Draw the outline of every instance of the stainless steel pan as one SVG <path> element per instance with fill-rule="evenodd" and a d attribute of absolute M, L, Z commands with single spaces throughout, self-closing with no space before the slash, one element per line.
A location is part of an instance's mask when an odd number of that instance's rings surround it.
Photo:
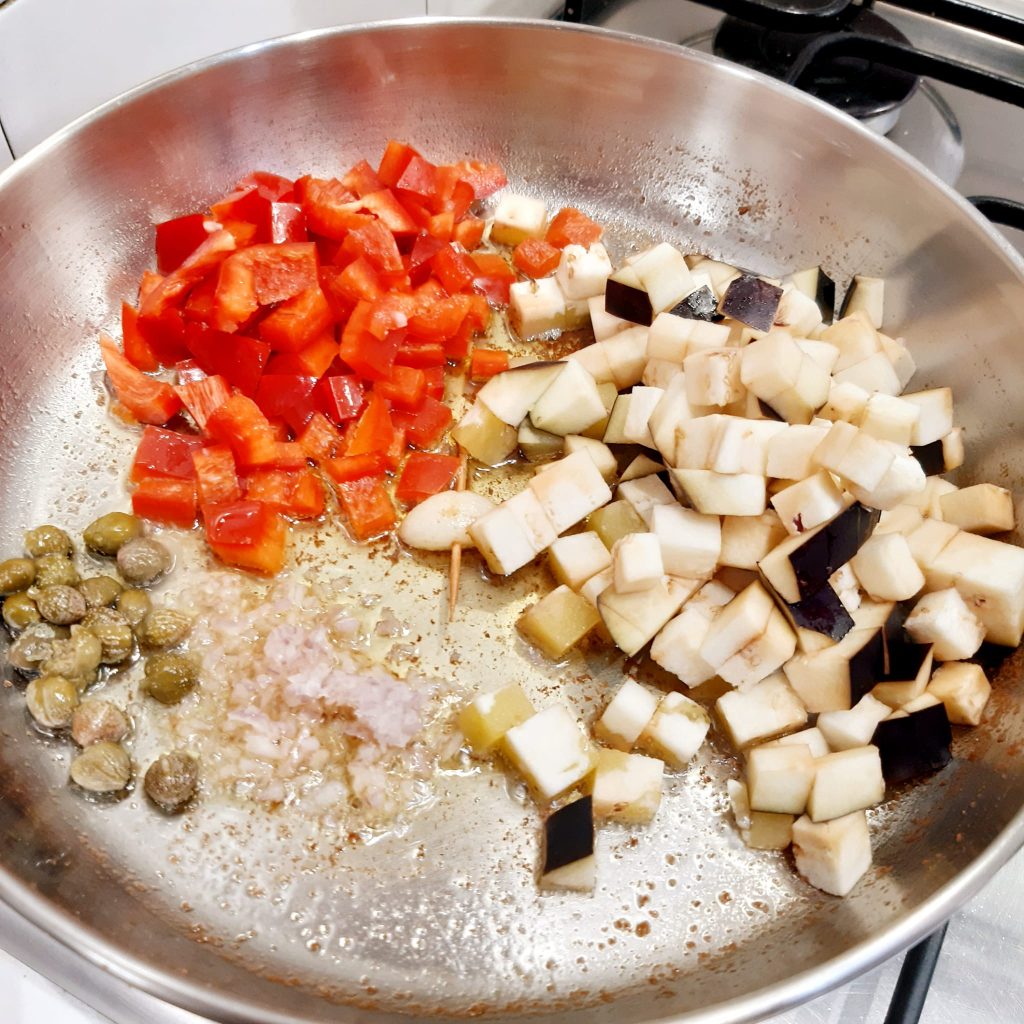
<path fill-rule="evenodd" d="M 667 45 L 545 23 L 429 21 L 314 33 L 241 50 L 186 69 L 117 101 L 45 143 L 0 179 L 0 551 L 16 548 L 24 526 L 54 518 L 80 528 L 99 507 L 119 503 L 130 435 L 110 427 L 98 399 L 96 332 L 116 327 L 118 305 L 151 257 L 150 223 L 206 203 L 251 167 L 331 173 L 398 136 L 441 158 L 476 156 L 501 160 L 517 186 L 557 204 L 580 203 L 607 225 L 617 256 L 646 239 L 668 239 L 770 274 L 821 262 L 841 280 L 859 269 L 888 278 L 888 322 L 906 337 L 919 362 L 919 383 L 952 383 L 969 442 L 971 477 L 1020 485 L 1024 267 L 1008 246 L 957 197 L 891 146 L 814 101 L 751 73 Z M 536 819 L 494 776 L 448 777 L 404 833 L 355 847 L 285 814 L 268 820 L 213 800 L 183 821 L 156 818 L 137 796 L 110 807 L 89 806 L 65 789 L 68 750 L 32 734 L 16 688 L 0 695 L 0 897 L 90 961 L 168 1000 L 218 1019 L 237 1022 L 384 1021 L 412 1013 L 440 1017 L 537 1015 L 548 1021 L 749 1020 L 809 997 L 895 953 L 936 926 L 984 883 L 1024 838 L 1023 680 L 1016 657 L 1002 666 L 986 727 L 959 739 L 955 764 L 873 815 L 878 870 L 843 902 L 803 886 L 782 858 L 744 850 L 724 812 L 722 779 L 735 770 L 723 745 L 674 781 L 657 822 L 647 830 L 602 832 L 599 889 L 592 898 L 535 894 Z M 359 585 L 416 618 L 425 659 L 452 672 L 446 651 L 459 646 L 463 678 L 479 686 L 515 676 L 535 690 L 559 686 L 586 709 L 622 668 L 592 656 L 583 681 L 530 660 L 509 625 L 536 583 L 527 579 L 493 589 L 468 560 L 461 623 L 450 635 L 443 629 L 441 566 L 402 559 L 384 569 L 334 542 L 330 559 L 349 559 Z M 401 576 L 414 582 L 415 603 L 396 597 Z M 138 757 L 161 739 L 140 735 Z"/>

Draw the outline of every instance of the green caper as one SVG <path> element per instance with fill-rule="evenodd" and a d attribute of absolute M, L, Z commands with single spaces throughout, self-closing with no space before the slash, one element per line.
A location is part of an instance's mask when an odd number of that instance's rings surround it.
<path fill-rule="evenodd" d="M 72 739 L 81 746 L 86 747 L 101 742 L 119 743 L 130 731 L 130 723 L 124 712 L 113 704 L 102 700 L 91 699 L 83 701 L 74 711 L 71 723 Z"/>
<path fill-rule="evenodd" d="M 70 769 L 71 778 L 79 786 L 89 791 L 99 793 L 109 793 L 123 790 L 131 780 L 132 770 L 130 758 L 124 748 L 114 742 L 102 741 L 89 746 L 73 760 Z"/>
<path fill-rule="evenodd" d="M 195 758 L 186 753 L 176 751 L 159 757 L 148 769 L 144 778 L 144 788 L 147 796 L 165 812 L 174 813 L 183 809 L 195 795 L 198 782 L 198 763 Z"/>
<path fill-rule="evenodd" d="M 77 625 L 72 627 L 70 638 L 54 640 L 51 644 L 49 653 L 41 663 L 40 669 L 43 673 L 63 676 L 75 682 L 80 692 L 84 692 L 90 685 L 96 681 L 103 650 L 101 640 L 87 629 Z"/>
<path fill-rule="evenodd" d="M 102 664 L 120 664 L 132 654 L 134 639 L 131 628 L 126 619 L 116 610 L 108 608 L 96 608 L 88 611 L 82 622 L 83 626 L 100 640 L 102 647 Z"/>
<path fill-rule="evenodd" d="M 26 704 L 29 712 L 37 723 L 49 728 L 60 729 L 68 727 L 71 723 L 73 714 L 79 703 L 78 691 L 74 682 L 58 675 L 43 675 L 30 682 L 26 690 Z"/>
<path fill-rule="evenodd" d="M 111 512 L 100 517 L 92 522 L 83 532 L 83 539 L 90 549 L 102 555 L 114 556 L 125 543 L 142 535 L 142 522 L 133 515 L 120 512 Z"/>
<path fill-rule="evenodd" d="M 14 640 L 7 652 L 7 661 L 10 666 L 23 673 L 34 673 L 40 670 L 40 665 L 50 657 L 57 642 L 57 629 L 50 624 L 38 622 L 30 625 Z"/>
<path fill-rule="evenodd" d="M 117 597 L 116 607 L 134 629 L 144 620 L 151 610 L 151 602 L 148 594 L 138 589 L 130 588 L 125 590 Z"/>
<path fill-rule="evenodd" d="M 182 642 L 188 635 L 192 626 L 192 619 L 183 613 L 170 608 L 156 608 L 149 613 L 136 629 L 140 643 L 144 646 L 154 648 L 163 648 L 172 647 Z"/>
<path fill-rule="evenodd" d="M 198 669 L 194 660 L 188 656 L 172 653 L 164 653 L 151 656 L 146 662 L 143 689 L 156 700 L 167 705 L 175 704 L 182 700 L 196 685 L 198 678 Z"/>
<path fill-rule="evenodd" d="M 13 558 L 0 562 L 0 595 L 10 595 L 26 589 L 35 581 L 36 570 L 34 562 L 28 558 Z"/>
<path fill-rule="evenodd" d="M 170 551 L 160 542 L 148 537 L 139 537 L 122 545 L 117 554 L 117 566 L 121 574 L 129 584 L 144 586 L 150 585 L 170 569 L 173 561 Z"/>
<path fill-rule="evenodd" d="M 2 607 L 2 618 L 12 632 L 20 632 L 33 624 L 41 622 L 42 618 L 34 601 L 26 593 L 22 592 L 11 595 L 4 599 Z"/>
<path fill-rule="evenodd" d="M 87 607 L 84 596 L 75 588 L 61 585 L 55 585 L 36 589 L 33 594 L 38 611 L 45 620 L 58 625 L 69 625 L 80 621 L 86 615 Z"/>
<path fill-rule="evenodd" d="M 44 525 L 25 533 L 25 549 L 34 559 L 45 555 L 54 554 L 70 559 L 74 553 L 74 547 L 70 537 L 64 530 L 52 525 Z"/>
<path fill-rule="evenodd" d="M 89 608 L 103 607 L 113 605 L 123 590 L 122 584 L 111 576 L 100 575 L 83 579 L 78 585 L 78 589 L 85 599 L 86 603 Z"/>
<path fill-rule="evenodd" d="M 52 553 L 40 556 L 36 560 L 36 574 L 35 587 L 40 588 L 59 585 L 73 587 L 80 583 L 80 576 L 73 562 L 61 554 Z"/>

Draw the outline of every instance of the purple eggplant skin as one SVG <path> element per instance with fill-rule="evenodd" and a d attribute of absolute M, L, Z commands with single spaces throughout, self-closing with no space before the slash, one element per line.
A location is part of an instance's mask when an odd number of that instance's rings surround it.
<path fill-rule="evenodd" d="M 939 770 L 951 761 L 952 731 L 944 705 L 940 703 L 914 712 L 905 717 L 883 721 L 876 728 L 871 742 L 879 749 L 883 774 L 887 785 L 892 786 Z"/>
<path fill-rule="evenodd" d="M 789 555 L 789 559 L 795 573 L 801 597 L 811 596 L 826 583 L 831 575 L 849 561 L 871 535 L 880 518 L 880 511 L 854 503 Z"/>
<path fill-rule="evenodd" d="M 594 848 L 594 830 L 592 808 L 592 798 L 588 795 L 562 807 L 550 815 L 545 822 L 545 850 L 543 875 L 592 855 Z"/>
<path fill-rule="evenodd" d="M 713 292 L 708 286 L 704 285 L 688 295 L 669 311 L 673 315 L 686 319 L 703 320 L 710 322 L 718 322 L 725 318 L 717 309 L 717 300 Z"/>
<path fill-rule="evenodd" d="M 850 691 L 850 707 L 856 705 L 864 696 L 872 690 L 884 672 L 885 654 L 884 630 L 880 628 L 871 632 L 859 650 L 850 657 L 848 664 Z"/>
<path fill-rule="evenodd" d="M 939 475 L 946 472 L 943 442 L 941 438 L 928 444 L 917 446 L 911 446 L 911 453 L 919 463 L 926 476 Z"/>
<path fill-rule="evenodd" d="M 854 626 L 854 621 L 830 584 L 826 584 L 813 594 L 794 603 L 787 603 L 787 610 L 790 618 L 797 626 L 820 633 L 837 642 L 843 639 Z"/>
<path fill-rule="evenodd" d="M 815 299 L 824 323 L 830 323 L 834 320 L 835 310 L 836 286 L 834 280 L 819 267 L 817 273 Z"/>
<path fill-rule="evenodd" d="M 653 320 L 653 310 L 648 292 L 616 280 L 614 275 L 607 280 L 605 296 L 605 308 L 606 312 L 621 319 L 644 326 L 650 326 Z"/>
<path fill-rule="evenodd" d="M 730 282 L 721 303 L 720 312 L 758 331 L 767 331 L 771 329 L 783 293 L 782 289 L 751 275 L 744 274 Z"/>

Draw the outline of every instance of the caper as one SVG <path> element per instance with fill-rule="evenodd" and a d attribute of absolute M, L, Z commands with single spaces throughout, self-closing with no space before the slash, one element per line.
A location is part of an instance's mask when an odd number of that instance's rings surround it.
<path fill-rule="evenodd" d="M 83 626 L 100 640 L 102 647 L 102 664 L 118 664 L 130 656 L 134 647 L 132 630 L 126 619 L 116 610 L 108 608 L 99 608 L 88 611 L 82 622 Z"/>
<path fill-rule="evenodd" d="M 148 594 L 141 590 L 130 588 L 121 592 L 116 601 L 116 608 L 126 619 L 133 628 L 137 628 L 149 613 L 151 608 L 151 602 Z"/>
<path fill-rule="evenodd" d="M 196 685 L 198 678 L 198 670 L 195 661 L 188 656 L 174 653 L 164 653 L 151 656 L 146 662 L 143 689 L 156 700 L 167 705 L 175 704 L 182 700 Z"/>
<path fill-rule="evenodd" d="M 102 555 L 114 556 L 125 543 L 142 535 L 142 522 L 133 515 L 120 512 L 111 512 L 96 519 L 83 531 L 83 539 L 90 549 Z"/>
<path fill-rule="evenodd" d="M 62 585 L 72 587 L 76 586 L 80 581 L 80 576 L 73 562 L 61 554 L 52 553 L 40 556 L 36 560 L 36 573 L 35 586 L 39 588 Z"/>
<path fill-rule="evenodd" d="M 111 576 L 100 575 L 83 579 L 78 585 L 78 589 L 85 599 L 86 603 L 89 608 L 103 607 L 113 605 L 123 590 L 122 584 Z"/>
<path fill-rule="evenodd" d="M 69 726 L 74 712 L 79 703 L 78 691 L 73 681 L 59 675 L 43 675 L 30 682 L 26 690 L 26 703 L 28 710 L 37 723 L 49 728 L 62 729 Z"/>
<path fill-rule="evenodd" d="M 158 648 L 172 647 L 182 642 L 189 634 L 192 624 L 190 617 L 176 610 L 167 608 L 156 608 L 149 613 L 136 629 L 140 643 L 147 647 Z"/>
<path fill-rule="evenodd" d="M 98 670 L 102 657 L 102 644 L 99 638 L 87 629 L 77 625 L 72 627 L 70 639 L 56 639 L 51 643 L 50 652 L 42 662 L 40 668 L 43 673 L 63 676 L 75 682 L 80 692 L 84 692 L 97 678 Z"/>
<path fill-rule="evenodd" d="M 198 763 L 195 758 L 188 754 L 176 751 L 159 757 L 148 769 L 144 778 L 144 788 L 147 795 L 155 804 L 167 813 L 174 813 L 182 810 L 195 795 L 198 781 Z"/>
<path fill-rule="evenodd" d="M 19 632 L 34 624 L 41 622 L 42 618 L 34 601 L 24 592 L 11 595 L 4 599 L 2 607 L 2 618 L 12 632 Z"/>
<path fill-rule="evenodd" d="M 84 748 L 99 742 L 119 743 L 130 731 L 130 723 L 124 712 L 113 704 L 103 700 L 91 699 L 83 701 L 75 710 L 71 722 L 71 734 L 74 741 Z"/>
<path fill-rule="evenodd" d="M 74 552 L 74 547 L 70 537 L 64 530 L 52 525 L 44 525 L 25 533 L 25 549 L 34 559 L 45 555 L 54 554 L 59 555 L 66 559 L 70 559 Z"/>
<path fill-rule="evenodd" d="M 147 537 L 139 537 L 122 545 L 117 554 L 117 565 L 121 574 L 128 583 L 141 586 L 150 585 L 171 568 L 172 556 L 168 549 L 158 541 Z"/>
<path fill-rule="evenodd" d="M 69 625 L 80 621 L 86 615 L 87 607 L 84 596 L 75 588 L 61 585 L 55 585 L 37 589 L 33 595 L 38 611 L 45 620 L 58 625 Z"/>
<path fill-rule="evenodd" d="M 36 573 L 35 563 L 30 558 L 13 558 L 0 562 L 0 595 L 10 595 L 26 589 L 34 582 Z"/>
<path fill-rule="evenodd" d="M 15 669 L 24 673 L 36 673 L 42 663 L 51 656 L 57 637 L 57 630 L 49 624 L 39 622 L 28 626 L 11 645 L 7 653 L 7 662 Z"/>
<path fill-rule="evenodd" d="M 73 760 L 70 769 L 70 774 L 73 781 L 82 788 L 97 793 L 108 793 L 123 790 L 131 780 L 132 770 L 130 758 L 124 748 L 114 742 L 102 741 L 89 746 Z"/>

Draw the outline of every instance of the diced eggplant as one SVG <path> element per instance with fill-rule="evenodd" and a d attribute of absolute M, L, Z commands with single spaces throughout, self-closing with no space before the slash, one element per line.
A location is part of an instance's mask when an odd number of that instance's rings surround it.
<path fill-rule="evenodd" d="M 568 709 L 563 705 L 556 704 L 546 708 L 507 731 L 501 741 L 504 755 L 522 774 L 542 799 L 550 801 L 584 779 L 592 771 L 594 756 L 589 739 Z"/>
<path fill-rule="evenodd" d="M 502 244 L 515 245 L 527 238 L 543 238 L 547 214 L 544 201 L 531 197 L 507 193 L 501 198 L 495 211 L 490 236 L 492 241 Z"/>
<path fill-rule="evenodd" d="M 758 562 L 788 535 L 774 510 L 768 510 L 759 516 L 724 516 L 721 523 L 721 548 L 718 558 L 719 563 L 723 566 L 756 571 Z"/>
<path fill-rule="evenodd" d="M 866 508 L 859 503 L 854 503 L 819 530 L 806 537 L 805 541 L 792 552 L 789 557 L 802 597 L 816 593 L 830 576 L 853 557 L 870 535 L 878 521 L 880 514 L 879 510 Z"/>
<path fill-rule="evenodd" d="M 869 831 L 865 811 L 856 811 L 848 815 L 826 822 L 815 823 L 806 815 L 799 818 L 793 825 L 793 852 L 797 870 L 812 885 L 832 895 L 847 896 L 871 865 L 872 859 Z"/>
<path fill-rule="evenodd" d="M 643 454 L 639 454 L 631 460 L 620 476 L 620 484 L 652 475 L 667 474 L 665 465 Z"/>
<path fill-rule="evenodd" d="M 485 465 L 495 466 L 507 459 L 514 451 L 518 442 L 517 428 L 508 424 L 494 414 L 484 402 L 478 399 L 467 411 L 452 431 L 452 437 L 473 457 Z"/>
<path fill-rule="evenodd" d="M 592 788 L 594 818 L 619 821 L 630 824 L 645 824 L 653 818 L 660 804 L 665 766 L 663 760 L 617 750 L 599 750 Z"/>
<path fill-rule="evenodd" d="M 710 629 L 711 623 L 717 612 L 733 598 L 735 592 L 718 581 L 711 581 L 689 600 L 680 614 L 667 623 L 655 638 L 650 651 L 652 659 L 665 670 L 673 673 L 688 687 L 698 686 L 713 677 L 716 671 L 700 654 L 700 649 Z"/>
<path fill-rule="evenodd" d="M 920 696 L 925 690 L 929 680 L 933 663 L 933 651 L 931 646 L 907 643 L 896 640 L 886 640 L 883 669 L 878 682 L 871 692 L 876 699 L 895 709 L 901 707 Z"/>
<path fill-rule="evenodd" d="M 958 661 L 972 657 L 979 649 L 985 637 L 985 628 L 957 590 L 953 587 L 926 593 L 917 603 L 905 623 L 906 631 L 917 644 L 933 644 L 936 658 L 941 661 Z"/>
<path fill-rule="evenodd" d="M 616 542 L 612 550 L 615 592 L 619 594 L 634 593 L 650 589 L 660 582 L 665 574 L 665 567 L 662 559 L 660 542 L 654 534 L 645 532 L 627 535 Z"/>
<path fill-rule="evenodd" d="M 610 551 L 616 541 L 627 534 L 641 532 L 647 529 L 646 524 L 628 501 L 621 499 L 608 503 L 590 514 L 587 521 L 589 529 L 595 532 Z"/>
<path fill-rule="evenodd" d="M 564 362 L 554 377 L 530 408 L 530 420 L 537 429 L 563 436 L 580 432 L 601 419 L 605 413 L 604 405 L 597 388 L 597 383 L 585 368 L 575 361 Z"/>
<path fill-rule="evenodd" d="M 830 746 L 820 729 L 815 726 L 782 736 L 770 742 L 779 745 L 806 745 L 810 751 L 813 758 L 817 758 L 825 755 L 830 752 Z"/>
<path fill-rule="evenodd" d="M 803 705 L 782 674 L 776 673 L 745 689 L 726 692 L 716 703 L 716 711 L 725 726 L 734 745 L 739 748 L 797 729 L 806 724 L 808 715 Z"/>
<path fill-rule="evenodd" d="M 702 320 L 710 322 L 720 322 L 724 316 L 718 312 L 718 300 L 710 286 L 704 285 L 692 292 L 670 310 L 671 314 L 685 319 Z"/>
<path fill-rule="evenodd" d="M 835 314 L 835 306 L 836 288 L 835 283 L 821 267 L 817 267 L 791 274 L 791 279 L 795 287 L 815 301 L 819 309 L 822 319 L 827 323 L 831 322 Z"/>
<path fill-rule="evenodd" d="M 594 846 L 594 832 L 592 799 L 589 795 L 580 798 L 552 813 L 545 822 L 544 859 L 540 882 L 542 888 L 587 891 L 593 890 L 595 875 Z"/>
<path fill-rule="evenodd" d="M 881 628 L 854 628 L 842 641 L 810 654 L 797 654 L 784 665 L 783 670 L 791 685 L 811 713 L 816 713 L 849 709 L 874 687 L 883 670 L 884 662 L 884 637 Z"/>
<path fill-rule="evenodd" d="M 631 750 L 659 707 L 657 694 L 627 676 L 594 727 L 595 736 L 604 743 L 621 751 Z"/>
<path fill-rule="evenodd" d="M 578 591 L 587 580 L 612 565 L 609 551 L 594 531 L 585 531 L 560 538 L 549 547 L 548 563 L 557 581 Z"/>
<path fill-rule="evenodd" d="M 874 746 L 867 745 L 831 753 L 815 760 L 815 776 L 807 807 L 807 815 L 815 822 L 829 821 L 859 810 L 865 810 L 880 803 L 884 799 L 885 787 L 878 750 Z"/>
<path fill-rule="evenodd" d="M 718 674 L 725 681 L 736 687 L 749 689 L 775 672 L 793 655 L 796 647 L 796 635 L 786 618 L 776 607 L 772 607 L 766 626 L 762 634 L 747 644 L 718 667 Z"/>
<path fill-rule="evenodd" d="M 872 742 L 879 750 L 886 784 L 892 786 L 940 769 L 952 759 L 951 749 L 952 731 L 944 705 L 938 704 L 909 714 L 904 717 L 886 719 L 876 727 Z"/>
<path fill-rule="evenodd" d="M 612 316 L 640 325 L 649 327 L 652 323 L 654 315 L 650 296 L 644 288 L 636 274 L 630 267 L 626 266 L 610 275 L 607 281 L 605 295 L 605 311 Z"/>
<path fill-rule="evenodd" d="M 661 506 L 675 507 L 677 504 L 671 492 L 658 475 L 650 475 L 637 479 L 620 483 L 617 489 L 617 498 L 627 500 L 650 530 L 652 524 L 654 508 Z"/>
<path fill-rule="evenodd" d="M 859 275 L 855 275 L 851 284 L 844 297 L 840 313 L 840 318 L 851 316 L 859 311 L 863 311 L 869 323 L 877 330 L 881 327 L 884 309 L 884 279 Z"/>
<path fill-rule="evenodd" d="M 826 582 L 819 590 L 807 597 L 793 603 L 781 601 L 782 609 L 795 627 L 819 633 L 836 642 L 841 641 L 854 627 L 854 620 L 834 589 L 830 584 Z"/>
<path fill-rule="evenodd" d="M 564 438 L 563 448 L 565 455 L 570 455 L 578 451 L 583 451 L 592 459 L 606 482 L 610 483 L 616 476 L 618 463 L 615 455 L 607 445 L 600 441 L 584 435 L 568 434 Z"/>
<path fill-rule="evenodd" d="M 767 501 L 765 477 L 755 474 L 720 474 L 709 470 L 673 468 L 671 474 L 674 490 L 699 512 L 711 515 L 757 516 L 765 512 Z"/>
<path fill-rule="evenodd" d="M 943 521 L 952 523 L 969 532 L 984 535 L 1012 530 L 1014 526 L 1014 504 L 1012 492 L 995 484 L 983 483 L 963 488 L 940 496 L 939 501 Z"/>
<path fill-rule="evenodd" d="M 803 745 L 765 745 L 752 748 L 749 752 L 747 764 L 747 783 L 751 809 L 778 813 L 803 814 L 813 783 L 815 771 L 815 761 L 811 756 L 809 748 Z"/>
<path fill-rule="evenodd" d="M 529 462 L 543 462 L 561 454 L 563 446 L 563 440 L 561 436 L 537 429 L 527 419 L 520 424 L 518 431 L 518 446 L 524 458 Z"/>
<path fill-rule="evenodd" d="M 563 250 L 555 276 L 563 293 L 567 299 L 581 300 L 603 294 L 606 281 L 613 269 L 605 247 L 600 243 L 594 243 L 589 248 L 574 244 L 567 245 Z"/>
<path fill-rule="evenodd" d="M 748 274 L 742 274 L 731 282 L 725 292 L 720 308 L 722 313 L 758 331 L 770 331 L 783 293 L 781 288 Z"/>
<path fill-rule="evenodd" d="M 703 707 L 681 693 L 671 691 L 663 697 L 656 712 L 639 739 L 640 745 L 674 768 L 684 768 L 701 747 L 710 727 L 710 718 Z"/>
<path fill-rule="evenodd" d="M 521 616 L 517 624 L 518 630 L 550 659 L 556 661 L 562 658 L 589 633 L 600 624 L 600 617 L 594 607 L 582 597 L 564 584 L 551 591 Z"/>
<path fill-rule="evenodd" d="M 844 750 L 869 745 L 877 725 L 891 714 L 891 708 L 868 693 L 852 709 L 831 711 L 818 714 L 817 727 L 832 750 Z"/>
<path fill-rule="evenodd" d="M 933 674 L 926 691 L 941 701 L 945 706 L 950 722 L 954 724 L 975 726 L 980 724 L 983 712 L 991 693 L 991 687 L 981 665 L 963 662 L 952 662 L 940 666 Z"/>
<path fill-rule="evenodd" d="M 903 395 L 903 400 L 915 404 L 919 409 L 919 417 L 915 425 L 910 442 L 915 447 L 926 445 L 945 436 L 953 429 L 953 400 L 951 387 L 941 387 Z"/>
<path fill-rule="evenodd" d="M 534 361 L 513 367 L 494 376 L 480 389 L 477 399 L 485 404 L 489 410 L 503 422 L 517 427 L 524 419 L 531 408 L 553 381 L 565 368 L 565 363 L 554 361 Z"/>
<path fill-rule="evenodd" d="M 598 597 L 598 609 L 616 645 L 628 656 L 634 655 L 661 630 L 697 588 L 700 581 L 664 577 L 662 581 L 646 590 L 621 595 L 613 590 L 606 590 Z"/>
<path fill-rule="evenodd" d="M 535 714 L 534 708 L 518 683 L 511 683 L 495 691 L 478 696 L 460 712 L 459 725 L 474 754 L 481 757 L 490 754 L 500 742 L 509 729 L 524 722 Z"/>
<path fill-rule="evenodd" d="M 582 451 L 578 451 L 558 461 L 530 480 L 528 487 L 534 493 L 554 527 L 556 536 L 611 500 L 611 492 L 600 471 L 589 455 Z"/>
<path fill-rule="evenodd" d="M 920 592 L 925 582 L 925 578 L 914 558 L 906 538 L 900 533 L 887 533 L 870 536 L 849 563 L 860 584 L 870 597 L 880 601 L 902 601 L 910 599 Z"/>

